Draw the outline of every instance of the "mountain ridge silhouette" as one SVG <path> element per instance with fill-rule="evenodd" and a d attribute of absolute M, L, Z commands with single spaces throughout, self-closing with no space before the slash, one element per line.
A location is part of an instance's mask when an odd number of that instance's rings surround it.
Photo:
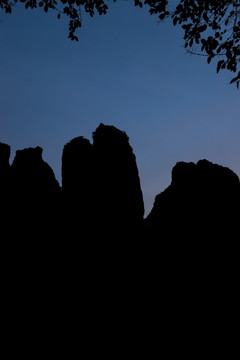
<path fill-rule="evenodd" d="M 94 133 L 93 144 L 82 137 L 73 138 L 62 149 L 62 188 L 58 183 L 51 168 L 42 158 L 42 151 L 40 147 L 18 150 L 12 164 L 9 164 L 10 146 L 0 143 L 1 252 L 3 260 L 2 292 L 3 326 L 6 334 L 17 333 L 9 336 L 21 344 L 28 342 L 26 347 L 37 349 L 50 342 L 56 354 L 56 349 L 62 352 L 62 343 L 79 344 L 79 331 L 83 331 L 83 341 L 88 349 L 103 347 L 111 348 L 108 343 L 104 346 L 107 338 L 115 350 L 126 336 L 140 348 L 139 341 L 159 347 L 159 333 L 164 351 L 196 353 L 200 347 L 203 353 L 209 350 L 208 346 L 211 342 L 214 354 L 217 346 L 222 350 L 219 343 L 236 338 L 235 322 L 238 307 L 239 237 L 239 218 L 240 191 L 239 178 L 232 170 L 205 160 L 194 163 L 179 162 L 173 167 L 171 184 L 156 197 L 150 214 L 145 218 L 142 192 L 135 156 L 125 133 L 115 128 L 100 124 Z"/>
<path fill-rule="evenodd" d="M 142 235 L 156 237 L 173 235 L 174 231 L 170 224 L 189 229 L 206 227 L 213 232 L 213 222 L 227 222 L 224 231 L 229 227 L 235 228 L 240 204 L 240 185 L 238 176 L 230 169 L 203 159 L 199 160 L 196 164 L 192 162 L 179 162 L 173 167 L 171 184 L 162 192 L 156 196 L 152 209 L 148 215 L 144 218 L 144 204 L 136 158 L 130 145 L 127 134 L 113 126 L 100 124 L 93 133 L 93 143 L 81 136 L 75 138 L 64 145 L 62 155 L 62 186 L 59 185 L 51 168 L 42 158 L 43 149 L 39 147 L 17 150 L 11 166 L 9 162 L 10 154 L 10 145 L 0 143 L 0 163 L 1 173 L 0 184 L 2 201 L 7 210 L 9 205 L 8 198 L 11 203 L 11 210 L 15 215 L 17 223 L 21 228 L 25 217 L 38 227 L 39 217 L 44 217 L 50 229 L 52 220 L 56 230 L 57 224 L 53 217 L 53 213 L 61 225 L 66 222 L 64 233 L 71 232 L 71 237 L 82 226 L 85 231 L 94 227 L 94 233 L 102 233 L 114 236 L 114 232 L 117 228 L 121 235 L 127 234 L 130 228 L 133 236 L 135 232 Z M 20 208 L 24 216 L 16 212 Z"/>

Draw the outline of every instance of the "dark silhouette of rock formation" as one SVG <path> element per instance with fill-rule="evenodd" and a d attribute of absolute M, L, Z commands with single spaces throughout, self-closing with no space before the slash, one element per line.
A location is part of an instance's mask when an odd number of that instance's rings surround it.
<path fill-rule="evenodd" d="M 143 227 L 144 205 L 136 159 L 125 132 L 114 127 L 100 124 L 93 134 L 93 144 L 88 140 L 82 137 L 74 138 L 65 145 L 62 154 L 62 190 L 60 187 L 51 168 L 42 158 L 42 151 L 40 147 L 18 150 L 11 166 L 9 165 L 10 149 L 8 145 L 0 143 L 0 189 L 3 207 L 2 215 L 4 220 L 8 216 L 15 220 L 21 230 L 29 228 L 28 224 L 44 233 L 47 226 L 58 234 L 62 231 L 67 237 L 77 239 L 83 237 L 83 232 L 91 237 L 107 235 L 111 238 L 131 234 L 134 238 L 137 232 L 147 237 L 164 238 L 180 237 L 191 238 L 197 235 L 203 238 L 210 237 L 215 239 L 221 236 L 233 236 L 238 224 L 239 214 L 240 192 L 239 180 L 236 174 L 228 168 L 212 163 L 206 160 L 200 160 L 197 164 L 181 162 L 177 163 L 172 170 L 172 181 L 169 187 L 160 194 L 156 196 L 153 209 L 144 221 L 147 226 Z M 34 234 L 29 229 L 28 233 Z"/>
<path fill-rule="evenodd" d="M 62 187 L 66 213 L 70 228 L 89 228 L 90 233 L 98 233 L 104 235 L 118 236 L 111 231 L 117 228 L 119 232 L 123 233 L 131 228 L 135 228 L 141 225 L 143 221 L 144 208 L 143 199 L 135 156 L 129 143 L 129 140 L 125 132 L 119 130 L 113 126 L 109 126 L 101 124 L 93 134 L 93 144 L 82 137 L 75 138 L 64 146 L 62 157 Z"/>
<path fill-rule="evenodd" d="M 63 279 L 64 265 L 58 260 L 64 258 L 61 243 L 61 224 L 58 211 L 60 196 L 60 187 L 51 168 L 42 158 L 42 151 L 40 147 L 17 150 L 15 157 L 10 168 L 10 183 L 9 205 L 7 216 L 7 228 L 1 240 L 1 249 L 4 256 L 4 266 L 5 272 L 4 277 L 6 294 L 10 294 L 7 306 L 11 309 L 14 322 L 24 324 L 28 323 L 37 331 L 41 331 L 42 324 L 52 318 L 56 318 L 55 313 L 59 291 L 57 284 Z M 65 257 L 64 264 L 67 261 Z"/>
<path fill-rule="evenodd" d="M 50 231 L 55 227 L 55 223 L 57 216 L 56 210 L 58 209 L 58 204 L 57 204 L 60 191 L 60 187 L 51 168 L 42 158 L 42 148 L 38 147 L 34 148 L 29 148 L 21 150 L 17 150 L 16 154 L 11 166 L 11 191 L 13 216 L 18 225 L 22 235 L 32 239 L 32 240 L 41 235 L 47 234 L 47 228 L 50 236 Z"/>
<path fill-rule="evenodd" d="M 0 142 L 0 190 L 1 198 L 4 197 L 4 199 L 9 192 L 10 169 L 10 165 L 9 161 L 10 155 L 10 146 L 6 144 Z"/>
<path fill-rule="evenodd" d="M 208 336 L 211 342 L 214 333 L 216 338 L 222 335 L 224 327 L 228 332 L 237 310 L 238 249 L 240 186 L 238 177 L 229 169 L 202 159 L 197 164 L 180 162 L 172 169 L 172 181 L 169 187 L 155 198 L 153 209 L 146 219 L 149 226 L 145 233 L 142 225 L 144 213 L 143 199 L 135 156 L 126 133 L 113 127 L 100 124 L 93 134 L 93 144 L 82 137 L 75 138 L 64 146 L 62 157 L 62 190 L 59 185 L 50 166 L 42 158 L 42 149 L 38 147 L 18 150 L 10 168 L 9 162 L 10 146 L 0 143 L 0 191 L 8 206 L 1 207 L 5 216 L 1 216 L 1 229 L 7 230 L 1 243 L 5 260 L 3 293 L 5 297 L 4 307 L 8 316 L 13 315 L 9 326 L 26 324 L 36 334 L 46 333 L 51 340 L 53 332 L 56 338 L 65 337 L 66 329 L 69 337 L 76 335 L 76 324 L 84 328 L 87 338 L 93 327 L 96 334 L 102 331 L 102 323 L 111 329 L 114 323 L 122 332 L 128 324 L 138 338 L 156 338 L 156 323 L 162 330 L 164 343 L 170 348 L 173 343 L 179 348 L 186 339 L 186 331 L 191 328 L 190 341 L 198 348 L 196 337 Z"/>
<path fill-rule="evenodd" d="M 6 144 L 0 142 L 0 204 L 1 202 L 0 209 L 0 210 L 1 233 L 4 234 L 8 232 L 10 220 L 11 218 L 10 212 L 11 208 L 11 201 L 10 170 L 10 165 L 9 161 L 10 155 L 10 146 Z"/>
<path fill-rule="evenodd" d="M 206 160 L 200 160 L 197 164 L 191 163 L 180 162 L 176 164 L 172 171 L 172 181 L 169 187 L 164 191 L 156 196 L 153 208 L 146 220 L 151 227 L 156 236 L 159 237 L 163 234 L 168 237 L 182 236 L 190 238 L 195 236 L 210 237 L 215 239 L 226 234 L 234 234 L 239 217 L 240 189 L 240 184 L 237 176 L 234 172 L 227 168 L 210 162 Z"/>
<path fill-rule="evenodd" d="M 97 181 L 95 177 L 95 159 L 92 144 L 86 139 L 81 136 L 73 139 L 64 146 L 62 157 L 62 182 L 63 202 L 64 222 L 66 221 L 69 230 L 73 233 L 83 231 L 83 227 L 86 231 L 92 223 L 94 227 L 95 219 L 95 190 Z"/>
<path fill-rule="evenodd" d="M 62 157 L 62 188 L 65 192 L 77 197 L 83 198 L 91 195 L 89 194 L 86 195 L 86 189 L 93 180 L 93 147 L 88 140 L 80 136 L 73 139 L 64 146 Z M 89 190 L 92 192 L 93 191 L 89 186 Z"/>
<path fill-rule="evenodd" d="M 11 170 L 13 181 L 13 190 L 21 196 L 26 197 L 30 200 L 34 201 L 35 197 L 40 198 L 44 197 L 48 197 L 56 193 L 61 189 L 50 166 L 42 159 L 42 155 L 43 149 L 38 146 L 34 148 L 29 148 L 21 150 L 17 150 L 15 157 L 11 166 Z"/>
<path fill-rule="evenodd" d="M 164 331 L 169 331 L 177 342 L 183 343 L 186 332 L 190 329 L 189 337 L 194 344 L 194 352 L 198 347 L 197 343 L 204 333 L 204 339 L 210 339 L 216 342 L 220 339 L 228 338 L 228 329 L 234 327 L 233 322 L 238 306 L 236 285 L 238 281 L 239 251 L 239 224 L 240 184 L 237 175 L 227 168 L 210 162 L 206 160 L 200 160 L 197 164 L 181 162 L 177 163 L 172 170 L 172 180 L 170 186 L 156 197 L 153 208 L 146 220 L 152 231 L 149 237 L 154 245 L 152 251 L 152 262 L 159 264 L 159 283 L 162 313 L 161 322 L 164 326 Z M 177 334 L 171 330 L 173 323 Z M 230 338 L 235 336 L 232 331 Z"/>
<path fill-rule="evenodd" d="M 98 202 L 97 200 L 98 215 L 102 222 L 107 227 L 116 227 L 117 229 L 126 228 L 126 237 L 128 228 L 140 226 L 143 220 L 144 210 L 144 206 L 142 193 L 136 160 L 134 153 L 129 143 L 129 139 L 126 133 L 113 126 L 108 126 L 101 123 L 93 134 L 93 146 L 95 154 L 97 170 L 96 170 Z"/>

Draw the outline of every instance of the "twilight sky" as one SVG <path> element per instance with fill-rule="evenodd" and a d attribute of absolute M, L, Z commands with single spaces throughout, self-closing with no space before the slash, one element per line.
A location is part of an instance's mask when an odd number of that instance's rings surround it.
<path fill-rule="evenodd" d="M 11 145 L 11 162 L 17 149 L 39 146 L 43 147 L 43 158 L 52 168 L 61 185 L 61 157 L 64 144 L 80 134 L 91 140 L 91 134 L 101 122 L 114 126 L 126 132 L 130 139 L 130 143 L 136 156 L 145 204 L 145 217 L 152 208 L 155 195 L 161 192 L 170 184 L 172 167 L 179 161 L 197 161 L 204 158 L 230 168 L 240 177 L 240 94 L 235 85 L 228 85 L 232 75 L 228 72 L 216 74 L 216 61 L 209 65 L 204 57 L 186 55 L 183 47 L 182 32 L 179 27 L 175 27 L 169 22 L 157 24 L 157 18 L 149 15 L 147 10 L 134 7 L 134 1 L 119 0 L 116 4 L 109 4 L 108 15 L 91 17 L 83 15 L 83 27 L 78 31 L 79 43 L 73 42 L 67 38 L 68 30 L 67 22 L 62 18 L 58 21 L 55 12 L 45 14 L 42 9 L 25 11 L 23 4 L 18 4 L 11 15 L 1 14 L 0 31 L 0 141 Z"/>

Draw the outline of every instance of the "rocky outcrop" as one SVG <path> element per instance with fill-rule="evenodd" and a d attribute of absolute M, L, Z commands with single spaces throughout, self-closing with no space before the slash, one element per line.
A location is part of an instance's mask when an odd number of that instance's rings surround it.
<path fill-rule="evenodd" d="M 10 165 L 9 161 L 10 155 L 10 146 L 6 144 L 0 142 L 0 190 L 1 198 L 4 199 L 9 195 L 9 191 L 10 171 Z"/>
<path fill-rule="evenodd" d="M 113 126 L 109 126 L 101 124 L 93 134 L 93 145 L 96 162 L 97 195 L 98 199 L 96 204 L 98 208 L 98 215 L 107 227 L 112 226 L 120 229 L 126 227 L 130 227 L 130 225 L 137 226 L 143 222 L 144 206 L 143 199 L 137 165 L 135 156 L 129 143 L 129 139 L 126 133 Z"/>
<path fill-rule="evenodd" d="M 239 215 L 240 193 L 240 186 L 239 179 L 235 173 L 228 168 L 210 162 L 204 159 L 197 162 L 197 164 L 191 163 L 180 162 L 176 164 L 172 171 L 172 181 L 169 187 L 164 191 L 156 196 L 153 208 L 146 220 L 151 227 L 156 236 L 159 237 L 164 233 L 164 236 L 188 238 L 199 236 L 204 237 L 217 237 L 226 235 L 231 233 L 233 236 L 237 223 L 237 219 Z"/>
<path fill-rule="evenodd" d="M 101 123 L 93 134 L 93 144 L 83 137 L 78 137 L 73 139 L 64 146 L 62 157 L 62 190 L 64 202 L 64 209 L 69 226 L 69 228 L 76 229 L 79 225 L 82 230 L 88 228 L 91 233 L 114 236 L 114 232 L 117 228 L 122 234 L 131 228 L 135 228 L 143 223 L 144 207 L 143 199 L 135 156 L 131 147 L 126 133 L 113 126 L 108 126 Z"/>
<path fill-rule="evenodd" d="M 64 146 L 62 156 L 62 189 L 59 185 L 51 168 L 42 158 L 42 148 L 38 147 L 18 150 L 11 166 L 9 165 L 10 149 L 8 145 L 0 143 L 0 188 L 2 204 L 2 217 L 3 221 L 9 218 L 18 225 L 19 229 L 33 228 L 40 229 L 43 235 L 47 225 L 52 229 L 52 233 L 59 234 L 63 233 L 67 237 L 78 239 L 84 237 L 86 233 L 95 238 L 107 235 L 111 238 L 118 237 L 131 237 L 137 239 L 140 232 L 146 238 L 151 235 L 156 238 L 186 238 L 201 237 L 202 239 L 235 236 L 239 218 L 240 188 L 238 176 L 228 168 L 203 160 L 194 163 L 178 162 L 172 170 L 172 181 L 168 188 L 156 196 L 153 208 L 145 220 L 143 227 L 144 206 L 140 180 L 135 156 L 126 133 L 113 126 L 100 124 L 93 134 L 93 143 L 81 136 L 73 139 Z"/>
<path fill-rule="evenodd" d="M 19 234 L 23 237 L 26 237 L 33 240 L 39 237 L 50 238 L 55 228 L 56 230 L 56 222 L 58 217 L 56 212 L 59 206 L 59 201 L 60 187 L 51 168 L 42 158 L 42 148 L 38 147 L 33 148 L 28 148 L 21 150 L 17 150 L 16 154 L 11 166 L 11 192 L 12 214 L 13 219 L 19 230 Z"/>
<path fill-rule="evenodd" d="M 156 196 L 153 208 L 146 220 L 151 230 L 149 237 L 152 245 L 151 254 L 152 263 L 159 264 L 159 288 L 162 308 L 166 310 L 166 317 L 163 316 L 163 322 L 167 326 L 173 322 L 181 327 L 184 323 L 187 327 L 194 328 L 201 338 L 202 331 L 210 336 L 213 328 L 215 336 L 219 337 L 224 333 L 225 329 L 232 326 L 232 319 L 237 308 L 236 286 L 238 279 L 239 250 L 240 188 L 239 179 L 235 173 L 227 168 L 210 162 L 205 159 L 195 163 L 178 162 L 172 170 L 172 182 L 163 192 Z M 206 324 L 210 327 L 206 331 Z"/>
<path fill-rule="evenodd" d="M 63 218 L 63 223 L 67 224 L 67 228 L 66 231 L 73 233 L 71 234 L 81 233 L 85 230 L 86 232 L 91 226 L 94 226 L 95 220 L 95 197 L 97 179 L 95 177 L 95 159 L 92 145 L 89 140 L 80 136 L 73 139 L 64 146 L 62 156 L 62 198 L 63 202 L 62 206 Z"/>
<path fill-rule="evenodd" d="M 1 227 L 0 234 L 2 234 L 2 238 L 6 237 L 6 235 L 11 225 L 11 187 L 10 166 L 9 162 L 10 154 L 10 146 L 6 144 L 0 142 L 0 219 Z"/>
<path fill-rule="evenodd" d="M 202 159 L 197 164 L 180 162 L 172 169 L 172 181 L 169 187 L 155 198 L 153 209 L 146 220 L 148 227 L 144 233 L 142 225 L 144 211 L 143 200 L 136 160 L 126 134 L 112 126 L 100 125 L 93 134 L 93 144 L 82 137 L 74 138 L 64 146 L 62 157 L 62 190 L 59 185 L 50 166 L 42 158 L 42 149 L 38 147 L 18 150 L 10 168 L 9 162 L 10 146 L 0 143 L 0 165 L 1 199 L 6 198 L 7 208 L 1 205 L 4 215 L 1 219 L 1 247 L 3 262 L 3 305 L 10 324 L 24 329 L 21 324 L 26 324 L 38 334 L 46 332 L 47 326 L 58 338 L 66 330 L 79 324 L 86 329 L 88 338 L 93 325 L 102 331 L 102 324 L 120 324 L 120 329 L 133 324 L 138 338 L 147 332 L 152 325 L 149 338 L 154 339 L 156 323 L 160 326 L 160 331 L 169 350 L 174 340 L 181 351 L 189 329 L 193 352 L 200 346 L 196 340 L 209 343 L 213 337 L 218 338 L 232 327 L 238 307 L 238 292 L 239 252 L 238 248 L 240 191 L 239 179 L 231 170 Z"/>
<path fill-rule="evenodd" d="M 17 150 L 15 157 L 11 166 L 11 174 L 13 181 L 13 191 L 18 194 L 18 195 L 33 201 L 37 196 L 37 198 L 48 197 L 60 190 L 60 187 L 56 179 L 53 171 L 49 165 L 42 159 L 42 155 L 43 149 L 38 146 L 34 148 L 28 148 L 21 150 Z"/>

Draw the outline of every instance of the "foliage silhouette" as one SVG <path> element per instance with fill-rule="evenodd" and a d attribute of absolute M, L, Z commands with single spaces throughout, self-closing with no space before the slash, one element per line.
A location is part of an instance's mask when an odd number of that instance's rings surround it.
<path fill-rule="evenodd" d="M 239 65 L 240 61 L 240 1 L 236 0 L 206 1 L 182 0 L 175 4 L 171 4 L 171 1 L 163 0 L 154 1 L 150 0 L 141 1 L 135 0 L 134 5 L 142 8 L 143 4 L 149 8 L 150 15 L 156 15 L 160 21 L 171 18 L 174 26 L 180 24 L 184 32 L 184 37 L 185 47 L 188 53 L 206 56 L 208 64 L 215 58 L 220 58 L 217 64 L 217 73 L 221 70 L 225 69 L 237 74 L 231 79 L 230 83 L 235 83 L 239 89 L 240 77 Z M 82 26 L 82 11 L 84 11 L 92 17 L 96 12 L 100 15 L 107 14 L 109 1 L 98 0 L 94 1 L 90 0 L 20 0 L 24 4 L 26 9 L 42 8 L 47 13 L 49 9 L 56 11 L 58 19 L 63 15 L 69 17 L 69 33 L 68 37 L 72 40 L 79 41 L 75 31 Z M 13 3 L 9 0 L 0 0 L 0 7 L 7 13 L 11 13 L 14 6 L 18 0 Z"/>

